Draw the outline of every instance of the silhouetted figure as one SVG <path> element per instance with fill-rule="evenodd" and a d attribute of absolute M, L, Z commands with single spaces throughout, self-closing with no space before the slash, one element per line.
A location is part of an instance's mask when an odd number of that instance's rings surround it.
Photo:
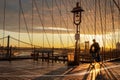
<path fill-rule="evenodd" d="M 100 51 L 100 47 L 98 43 L 98 41 L 97 43 L 95 39 L 93 39 L 93 43 L 90 48 L 90 54 L 91 54 L 93 59 L 97 62 L 100 62 L 100 57 L 99 53 Z"/>

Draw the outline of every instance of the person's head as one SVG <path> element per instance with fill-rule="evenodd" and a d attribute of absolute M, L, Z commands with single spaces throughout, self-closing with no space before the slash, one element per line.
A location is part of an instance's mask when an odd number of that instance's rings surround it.
<path fill-rule="evenodd" d="M 96 41 L 94 38 L 93 40 L 94 44 Z"/>

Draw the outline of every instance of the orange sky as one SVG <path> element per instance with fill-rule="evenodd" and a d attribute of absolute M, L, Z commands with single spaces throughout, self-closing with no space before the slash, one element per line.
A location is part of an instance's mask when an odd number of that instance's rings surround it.
<path fill-rule="evenodd" d="M 63 34 L 59 35 L 58 34 L 54 34 L 54 36 L 53 38 L 53 34 L 49 34 L 49 33 L 47 34 L 43 34 L 45 35 L 41 34 L 36 33 L 38 34 L 33 34 L 33 36 L 32 38 L 31 36 L 31 41 L 32 39 L 34 45 L 40 46 L 43 47 L 43 46 L 46 47 L 52 47 L 54 44 L 54 47 L 59 47 L 59 48 L 63 47 L 61 48 L 65 47 L 63 48 L 68 47 L 73 48 L 75 43 L 74 36 L 74 34 L 69 34 L 71 35 L 67 34 Z M 114 39 L 112 38 L 113 36 L 111 33 L 106 35 L 95 35 L 97 36 L 93 35 L 87 35 L 81 34 L 81 42 L 80 40 L 81 44 L 81 47 L 84 48 L 84 43 L 85 41 L 89 41 L 91 46 L 92 42 L 92 38 L 93 40 L 96 36 L 96 41 L 99 42 L 99 43 L 101 47 L 105 47 L 106 45 L 106 48 L 112 48 L 112 44 L 113 42 L 113 47 L 115 47 L 115 44 L 118 39 L 118 35 L 117 31 L 114 35 L 115 37 Z M 15 41 L 17 40 L 10 39 L 10 45 L 14 46 L 18 46 L 25 47 L 25 46 L 29 47 L 32 45 L 25 44 L 21 42 Z M 20 40 L 27 43 L 30 43 L 30 41 L 27 34 L 25 33 L 21 33 L 20 36 Z M 8 32 L 7 30 L 6 35 L 6 36 L 9 35 L 14 38 L 19 39 L 19 33 L 13 32 Z M 5 44 L 3 45 L 6 45 L 7 38 L 3 39 L 5 40 Z M 0 40 L 1 46 L 3 42 L 3 41 L 4 40 Z M 48 37 L 48 42 L 47 40 Z M 31 35 L 32 36 L 32 33 Z M 47 38 L 46 36 L 47 35 Z"/>
<path fill-rule="evenodd" d="M 52 47 L 53 43 L 55 47 L 61 47 L 74 46 L 75 41 L 74 40 L 75 27 L 73 24 L 73 15 L 71 11 L 76 5 L 77 0 L 53 0 L 53 4 L 51 0 L 34 0 L 32 8 L 32 0 L 21 0 L 21 8 L 19 5 L 19 0 L 6 0 L 6 6 L 4 5 L 5 3 L 4 2 L 5 0 L 0 0 L 0 39 L 4 36 L 8 36 L 8 35 L 12 36 L 17 39 L 18 39 L 20 35 L 20 40 L 30 43 L 30 39 L 31 41 L 33 40 L 34 45 L 36 45 L 48 47 Z M 105 46 L 110 47 L 111 47 L 113 43 L 115 48 L 115 43 L 113 42 L 118 42 L 119 40 L 120 24 L 119 12 L 117 8 L 112 1 L 113 0 L 101 0 L 97 0 L 96 3 L 96 10 L 95 7 L 95 0 L 81 0 L 81 7 L 85 10 L 82 14 L 82 21 L 80 27 L 81 39 L 81 43 L 84 43 L 86 40 L 90 41 L 90 45 L 92 42 L 91 42 L 94 37 L 95 31 L 97 34 L 96 38 L 100 45 L 101 46 L 107 45 Z M 16 41 L 11 41 L 12 46 L 13 44 L 17 47 L 19 43 Z M 102 31 L 104 35 L 106 32 L 106 37 L 105 39 L 105 35 L 101 36 Z M 115 32 L 113 35 L 113 27 Z M 28 46 L 26 45 L 20 44 L 22 45 L 20 46 Z M 105 6 L 105 1 L 106 1 L 106 9 Z M 52 32 L 53 34 L 54 32 L 54 38 L 53 36 Z M 4 15 L 4 11 L 5 9 L 5 13 Z M 32 11 L 33 9 L 33 13 L 32 15 Z M 106 14 L 105 16 L 105 12 L 106 10 Z M 0 40 L 1 42 L 2 44 L 2 40 Z M 106 42 L 106 44 L 103 43 Z M 19 13 L 20 10 L 20 15 Z M 4 27 L 4 32 L 3 30 Z M 47 40 L 48 37 L 48 42 Z"/>

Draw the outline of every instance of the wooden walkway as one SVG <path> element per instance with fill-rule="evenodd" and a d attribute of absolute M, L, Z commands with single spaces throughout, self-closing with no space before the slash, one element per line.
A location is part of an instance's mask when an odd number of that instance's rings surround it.
<path fill-rule="evenodd" d="M 6 61 L 0 61 L 0 80 L 119 80 L 120 78 L 120 61 L 113 62 L 109 62 L 101 63 L 102 64 L 97 63 L 89 64 L 90 63 L 84 64 L 80 64 L 79 66 L 73 67 L 69 67 L 62 63 L 49 63 L 49 64 L 46 62 L 43 63 L 39 61 L 37 62 L 35 62 L 31 60 L 20 60 L 16 61 L 13 61 L 10 63 Z"/>
<path fill-rule="evenodd" d="M 99 63 L 101 64 L 97 63 L 89 64 L 83 64 L 85 65 L 78 66 L 68 73 L 68 74 L 72 76 L 67 76 L 62 80 L 119 80 L 120 78 L 120 63 L 118 62 L 107 62 L 105 63 Z"/>

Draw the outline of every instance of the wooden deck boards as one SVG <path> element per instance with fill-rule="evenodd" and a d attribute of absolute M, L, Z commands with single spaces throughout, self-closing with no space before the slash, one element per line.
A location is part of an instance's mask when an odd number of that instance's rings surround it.
<path fill-rule="evenodd" d="M 0 64 L 0 80 L 119 80 L 120 78 L 120 61 L 114 62 L 107 62 L 99 64 L 100 63 L 93 63 L 92 65 L 88 63 L 84 64 L 80 64 L 79 66 L 73 67 L 69 67 L 62 63 L 49 63 L 49 64 L 46 62 L 42 63 L 38 61 L 39 62 L 34 62 L 31 60 L 23 60 L 19 61 L 14 61 L 11 63 L 10 63 L 6 61 L 1 61 Z"/>

